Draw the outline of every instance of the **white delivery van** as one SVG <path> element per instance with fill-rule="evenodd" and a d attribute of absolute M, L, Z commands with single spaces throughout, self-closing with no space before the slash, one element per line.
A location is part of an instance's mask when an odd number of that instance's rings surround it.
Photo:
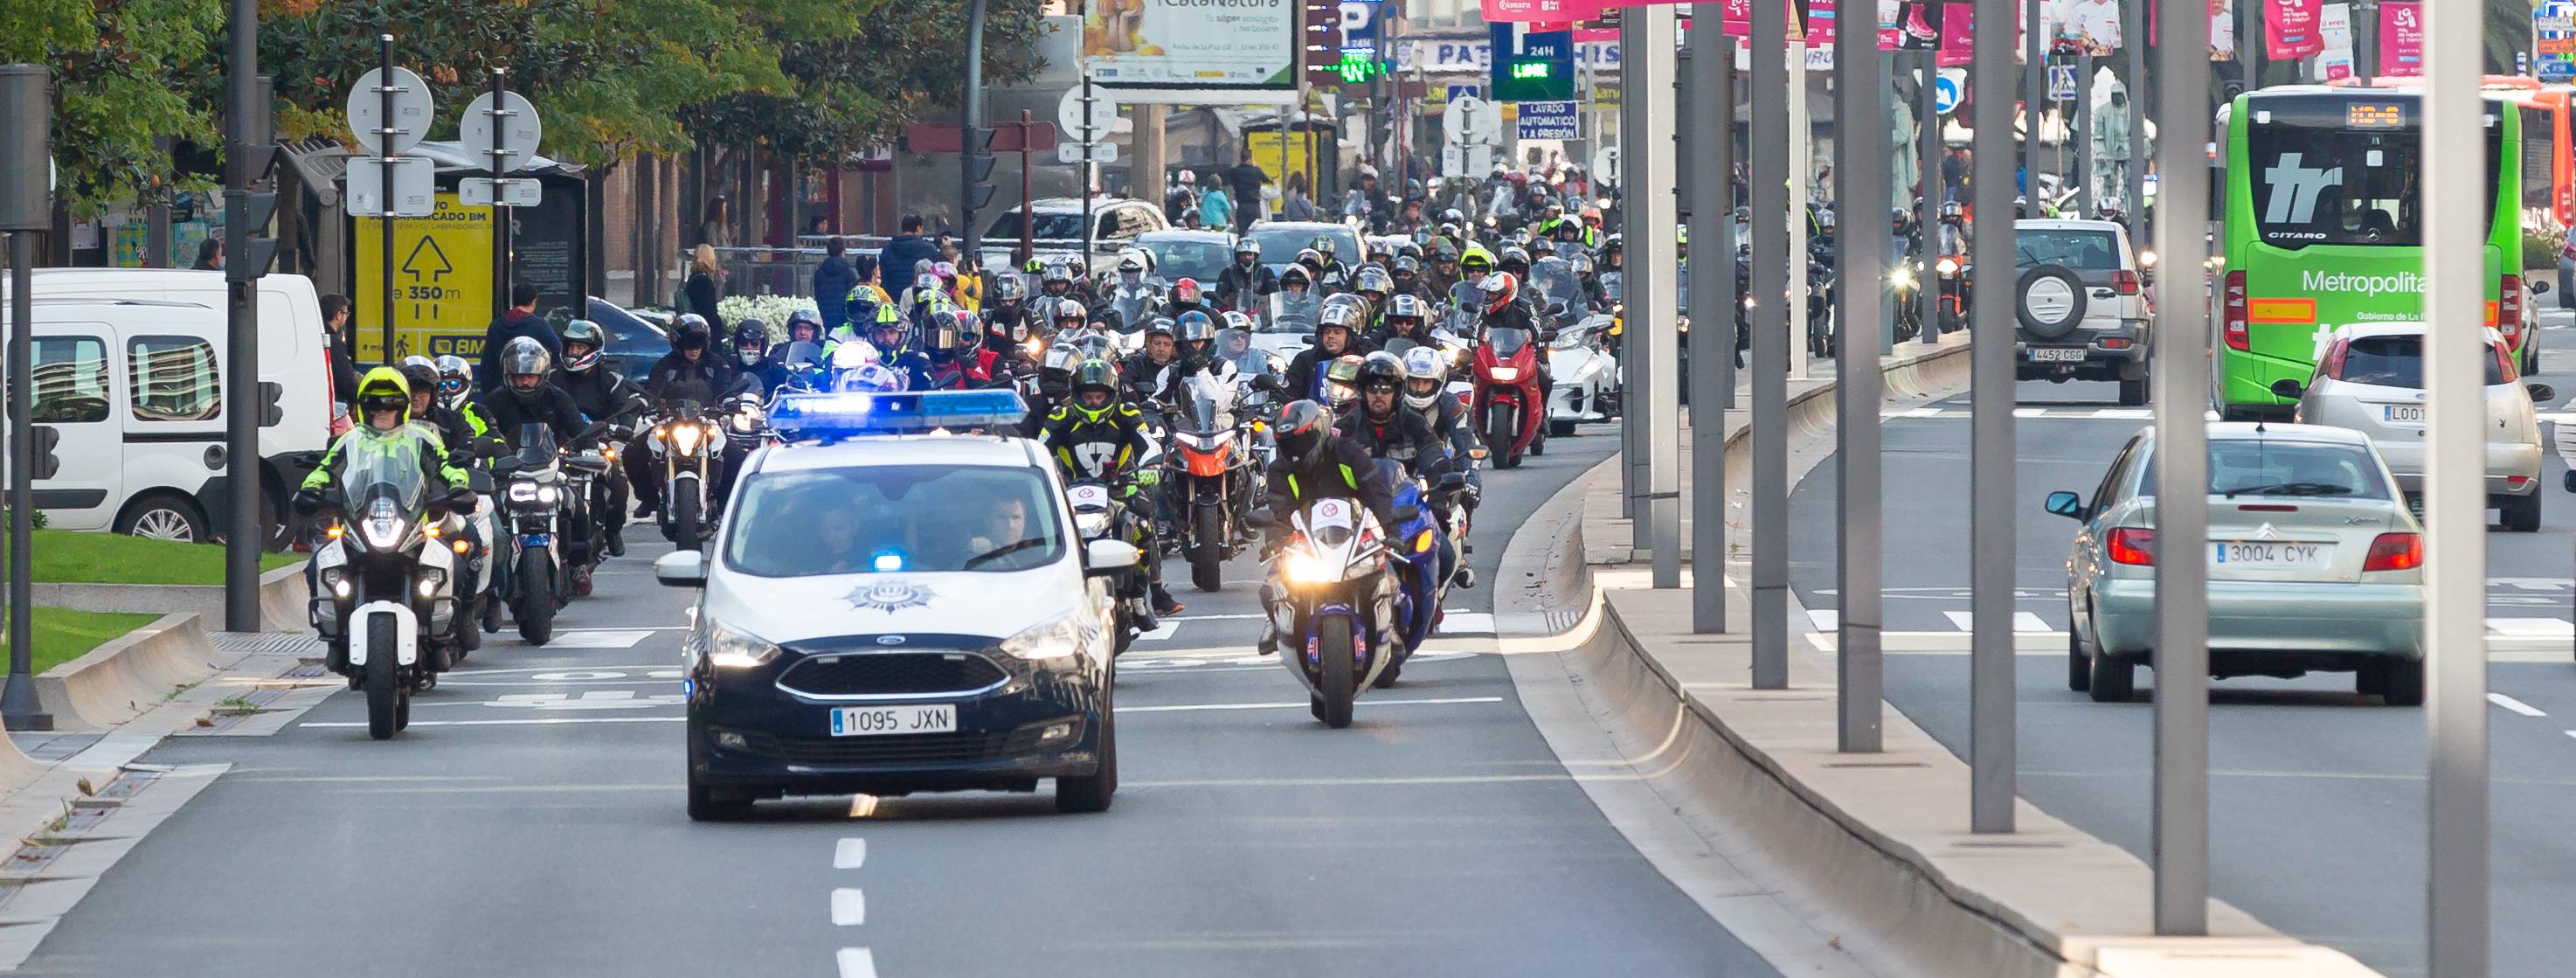
<path fill-rule="evenodd" d="M 220 272 L 152 269 L 40 269 L 33 272 L 36 503 L 53 527 L 204 541 L 228 522 L 226 435 L 228 344 L 225 283 Z M 312 283 L 304 276 L 271 274 L 260 281 L 259 378 L 259 450 L 266 525 L 287 524 L 285 500 L 330 443 L 332 422 L 330 350 Z"/>

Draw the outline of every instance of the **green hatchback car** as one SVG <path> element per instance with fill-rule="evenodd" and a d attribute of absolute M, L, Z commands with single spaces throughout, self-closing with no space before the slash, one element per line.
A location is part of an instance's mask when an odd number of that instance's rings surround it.
<path fill-rule="evenodd" d="M 2385 463 L 2365 437 L 2347 430 L 2299 424 L 2210 423 L 2208 430 L 2210 475 L 2208 560 L 2210 669 L 2213 677 L 2260 676 L 2295 678 L 2311 671 L 2353 671 L 2358 691 L 2396 705 L 2419 705 L 2424 697 L 2422 535 Z M 2104 703 L 2132 699 L 2135 668 L 2154 663 L 2155 439 L 2150 428 L 2127 441 L 2089 501 L 2074 491 L 2050 494 L 2047 511 L 2079 521 L 2069 565 L 2069 687 Z"/>

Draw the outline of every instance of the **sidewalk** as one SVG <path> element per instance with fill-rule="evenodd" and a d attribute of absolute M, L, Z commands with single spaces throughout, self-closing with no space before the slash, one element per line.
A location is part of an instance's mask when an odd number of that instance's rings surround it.
<path fill-rule="evenodd" d="M 1596 716 L 1629 726 L 1627 763 L 1705 830 L 1709 846 L 1768 869 L 1818 917 L 1854 926 L 1843 945 L 1881 972 L 1985 975 L 2234 976 L 2349 978 L 2376 974 L 2343 954 L 2278 934 L 2243 912 L 2213 900 L 2208 938 L 2153 938 L 2152 871 L 2140 859 L 2021 802 L 2013 836 L 1979 836 L 1968 831 L 1969 781 L 1965 763 L 1899 713 L 1882 705 L 1884 752 L 1852 756 L 1836 752 L 1835 663 L 1796 633 L 1804 619 L 1793 612 L 1788 690 L 1750 688 L 1750 634 L 1694 635 L 1688 590 L 1652 591 L 1645 553 L 1633 544 L 1634 522 L 1620 517 L 1618 458 L 1584 476 L 1579 548 L 1602 595 L 1600 633 L 1561 658 L 1568 672 L 1584 679 Z M 1790 469 L 1792 482 L 1829 457 L 1833 444 L 1833 385 L 1816 381 L 1791 384 Z M 1942 395 L 1965 387 L 1965 343 L 1883 360 L 1889 402 Z M 1732 556 L 1749 559 L 1747 415 L 1728 412 L 1728 515 Z M 1709 512 L 1691 486 L 1687 424 L 1681 468 L 1685 547 L 1693 515 Z M 1738 574 L 1729 574 L 1728 621 L 1740 629 L 1752 618 Z"/>

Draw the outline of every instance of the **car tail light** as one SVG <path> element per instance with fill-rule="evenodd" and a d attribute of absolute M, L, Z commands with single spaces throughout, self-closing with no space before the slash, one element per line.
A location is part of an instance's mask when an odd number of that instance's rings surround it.
<path fill-rule="evenodd" d="M 2381 533 L 2372 543 L 2363 570 L 2367 572 L 2407 570 L 2421 568 L 2423 561 L 2421 535 L 2411 532 Z"/>
<path fill-rule="evenodd" d="M 2224 343 L 2231 349 L 2250 352 L 2250 335 L 2248 330 L 2249 312 L 2245 272 L 2235 271 L 2226 274 L 2223 296 Z"/>
<path fill-rule="evenodd" d="M 2150 566 L 2154 565 L 2155 547 L 2155 533 L 2152 529 L 2120 528 L 2111 531 L 2107 541 L 2108 556 L 2115 563 L 2129 565 Z"/>
<path fill-rule="evenodd" d="M 2115 350 L 2128 349 L 2132 342 L 2125 338 L 2111 337 L 2102 340 L 2101 344 L 2104 349 Z"/>
<path fill-rule="evenodd" d="M 2522 281 L 2519 275 L 2504 275 L 2500 285 L 2497 320 L 2497 329 L 2509 345 L 2517 342 L 2523 324 Z"/>
<path fill-rule="evenodd" d="M 2141 285 L 2140 277 L 2137 273 L 2126 270 L 2118 270 L 2113 272 L 2113 285 L 2116 292 L 2120 295 L 2136 295 L 2140 290 Z"/>
<path fill-rule="evenodd" d="M 2349 350 L 2349 339 L 2339 339 L 2331 344 L 2325 357 L 2320 366 L 2320 375 L 2326 378 L 2340 380 Z"/>
<path fill-rule="evenodd" d="M 2517 491 L 2534 480 L 2530 477 L 2516 475 L 2507 477 L 2508 488 Z"/>

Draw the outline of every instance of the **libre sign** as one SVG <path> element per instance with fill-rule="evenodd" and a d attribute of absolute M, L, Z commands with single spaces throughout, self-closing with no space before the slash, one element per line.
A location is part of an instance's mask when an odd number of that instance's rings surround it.
<path fill-rule="evenodd" d="M 1571 101 L 1574 97 L 1574 47 L 1571 30 L 1536 32 L 1527 30 L 1527 24 L 1507 23 L 1489 24 L 1493 52 L 1489 88 L 1495 101 Z"/>

